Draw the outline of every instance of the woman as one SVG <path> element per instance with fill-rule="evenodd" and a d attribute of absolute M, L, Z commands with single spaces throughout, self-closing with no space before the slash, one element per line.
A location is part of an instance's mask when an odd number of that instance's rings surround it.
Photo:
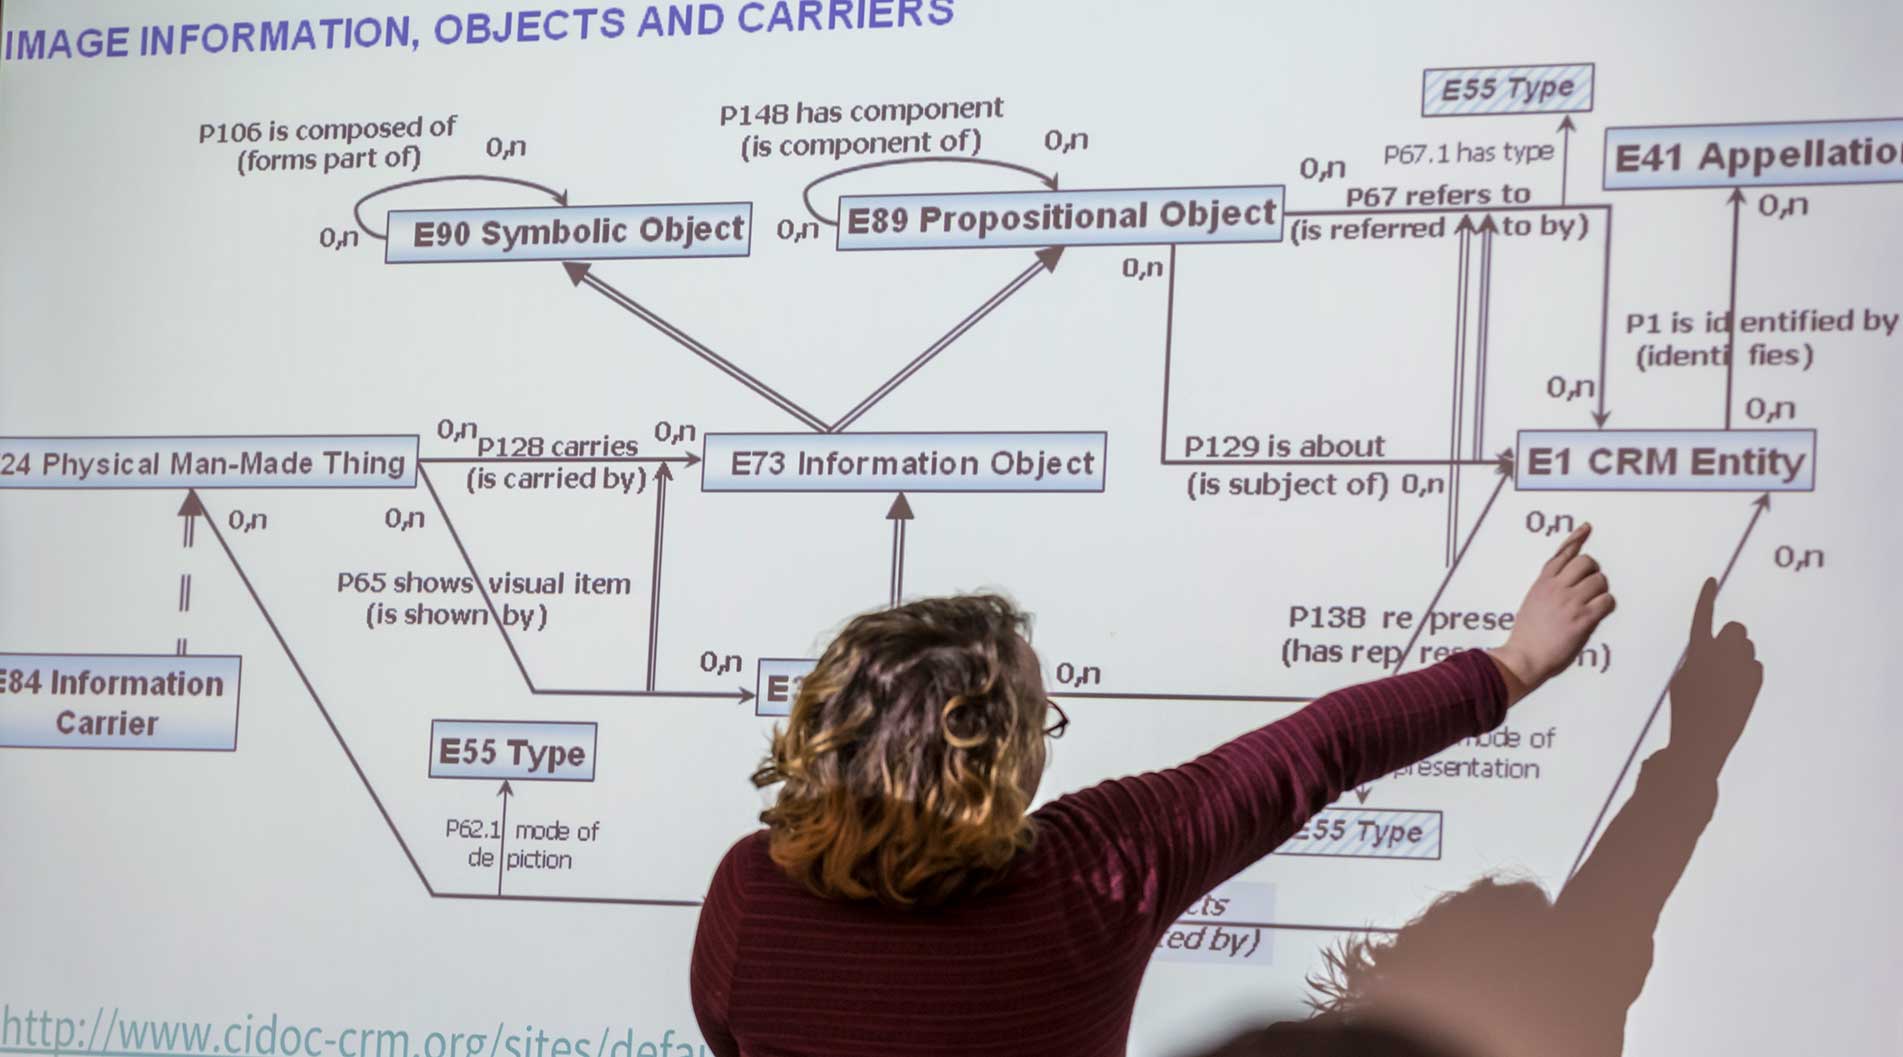
<path fill-rule="evenodd" d="M 1604 574 L 1582 548 L 1590 529 L 1582 525 L 1543 567 L 1522 604 L 1506 644 L 1490 651 L 1468 650 L 1426 669 L 1342 690 L 1177 768 L 1105 782 L 1028 812 L 1045 763 L 1045 742 L 1065 721 L 1045 696 L 1036 656 L 1022 636 L 1023 616 L 995 596 L 931 599 L 855 618 L 835 639 L 805 681 L 754 782 L 782 786 L 761 830 L 737 842 L 716 870 L 700 920 L 689 985 L 708 1048 L 719 1055 L 859 1057 L 955 1054 L 1122 1055 L 1142 972 L 1165 929 L 1202 895 L 1265 855 L 1343 792 L 1499 725 L 1510 705 L 1568 666 L 1614 604 Z"/>

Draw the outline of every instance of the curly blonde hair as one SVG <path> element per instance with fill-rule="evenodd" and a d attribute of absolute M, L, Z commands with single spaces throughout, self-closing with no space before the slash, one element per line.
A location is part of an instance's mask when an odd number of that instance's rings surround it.
<path fill-rule="evenodd" d="M 868 900 L 903 910 L 935 906 L 994 882 L 1034 837 L 1027 813 L 1044 760 L 1043 721 L 1047 704 L 1036 656 L 1022 634 L 1026 619 L 1010 602 L 993 594 L 923 600 L 854 618 L 835 638 L 796 693 L 785 728 L 775 730 L 769 754 L 751 777 L 757 787 L 781 784 L 776 803 L 762 813 L 772 858 L 788 875 L 821 897 Z"/>

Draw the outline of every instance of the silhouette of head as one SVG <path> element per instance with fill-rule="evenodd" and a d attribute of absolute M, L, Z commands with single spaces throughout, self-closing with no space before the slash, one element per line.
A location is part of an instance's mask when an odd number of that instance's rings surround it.
<path fill-rule="evenodd" d="M 1238 1036 L 1202 1057 L 1460 1057 L 1457 1051 L 1433 1043 L 1416 1034 L 1391 1025 L 1347 1022 L 1332 1017 L 1279 1023 Z"/>
<path fill-rule="evenodd" d="M 1549 937 L 1551 900 L 1541 886 L 1529 880 L 1488 876 L 1462 890 L 1445 894 L 1394 934 L 1353 938 L 1324 952 L 1324 969 L 1308 979 L 1314 993 L 1307 1001 L 1325 1020 L 1364 1021 L 1404 1026 L 1418 1038 L 1431 1040 L 1437 1045 L 1470 1050 L 1512 1028 L 1503 1018 L 1519 1016 L 1543 1006 L 1549 992 L 1545 976 L 1565 969 L 1551 964 Z"/>

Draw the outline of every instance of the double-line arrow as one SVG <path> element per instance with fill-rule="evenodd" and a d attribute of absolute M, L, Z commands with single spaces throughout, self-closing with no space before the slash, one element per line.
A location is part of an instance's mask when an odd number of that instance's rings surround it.
<path fill-rule="evenodd" d="M 592 273 L 591 264 L 565 261 L 563 268 L 575 286 L 587 285 L 615 304 L 639 318 L 678 344 L 692 352 L 744 386 L 793 416 L 813 430 L 824 432 L 827 428 L 824 422 L 779 392 Z"/>
<path fill-rule="evenodd" d="M 1474 403 L 1472 455 L 1467 464 L 1482 461 L 1481 454 L 1484 441 L 1484 405 L 1487 370 L 1486 359 L 1490 321 L 1492 242 L 1498 226 L 1490 214 L 1478 226 L 1465 214 L 1455 228 L 1459 238 L 1457 253 L 1456 313 L 1453 358 L 1452 404 L 1450 411 L 1450 443 L 1446 483 L 1448 494 L 1445 541 L 1445 562 L 1454 565 L 1459 522 L 1460 473 L 1466 399 L 1467 354 L 1469 349 L 1468 306 L 1473 297 L 1469 281 L 1473 234 L 1481 234 L 1478 310 L 1475 331 L 1471 336 L 1474 352 Z"/>
<path fill-rule="evenodd" d="M 655 899 L 550 895 L 502 894 L 502 874 L 506 865 L 506 802 L 513 793 L 506 781 L 497 795 L 503 797 L 501 828 L 504 843 L 498 853 L 497 889 L 495 893 L 440 891 L 432 884 L 330 712 L 210 512 L 206 510 L 194 489 L 190 491 L 178 514 L 189 519 L 203 517 L 233 569 L 351 767 L 368 797 L 428 896 L 434 899 L 504 901 L 602 905 L 691 907 L 701 905 L 699 899 Z"/>
<path fill-rule="evenodd" d="M 906 533 L 909 522 L 914 519 L 914 513 L 902 491 L 897 496 L 885 515 L 892 524 L 892 542 L 890 568 L 889 605 L 896 608 L 903 598 Z"/>
<path fill-rule="evenodd" d="M 850 426 L 1037 275 L 1055 270 L 1064 248 L 1052 247 L 1035 252 L 1036 260 L 840 418 L 829 423 L 593 273 L 588 262 L 563 262 L 564 270 L 575 287 L 586 285 L 608 299 L 817 433 L 839 432 Z M 364 220 L 362 208 L 376 197 L 394 191 L 424 185 L 467 181 L 508 184 L 539 191 L 565 207 L 569 203 L 566 191 L 521 178 L 482 174 L 458 174 L 401 181 L 372 191 L 356 201 L 352 213 L 359 227 L 372 238 L 385 239 L 387 234 L 373 229 Z M 892 159 L 852 166 L 820 177 L 804 190 L 808 209 L 812 210 L 811 191 L 822 182 L 847 173 L 890 166 L 935 163 L 971 164 L 1016 170 L 1034 176 L 1054 190 L 1057 178 L 1017 164 L 987 159 L 925 157 Z M 833 222 L 813 210 L 814 215 L 827 224 Z"/>
<path fill-rule="evenodd" d="M 828 423 L 593 273 L 590 263 L 564 262 L 563 267 L 572 283 L 578 287 L 586 285 L 790 415 L 815 432 L 830 433 L 845 430 L 933 360 L 937 356 L 1040 274 L 1055 271 L 1064 250 L 1060 246 L 1037 251 L 1033 262 L 837 420 Z"/>
<path fill-rule="evenodd" d="M 1602 826 L 1613 802 L 1631 770 L 1640 749 L 1662 710 L 1679 667 L 1685 662 L 1686 650 L 1681 650 L 1672 671 L 1641 728 L 1566 876 L 1569 881 L 1578 872 Z M 1717 592 L 1722 592 L 1759 520 L 1772 507 L 1768 491 L 1752 502 L 1754 511 L 1717 582 Z"/>
<path fill-rule="evenodd" d="M 667 691 L 654 689 L 655 649 L 658 643 L 658 626 L 660 570 L 665 510 L 666 481 L 672 479 L 672 471 L 665 462 L 657 473 L 657 499 L 656 532 L 649 631 L 649 653 L 645 689 L 575 689 L 542 687 L 533 679 L 498 610 L 483 578 L 476 568 L 436 488 L 426 466 L 419 467 L 419 476 L 430 495 L 457 550 L 463 561 L 529 692 L 536 695 L 638 698 L 705 699 L 735 701 L 743 704 L 754 699 L 754 693 L 743 686 L 731 691 Z"/>
<path fill-rule="evenodd" d="M 838 432 L 851 425 L 991 312 L 1037 276 L 1046 272 L 1054 272 L 1063 251 L 1061 246 L 1037 251 L 1035 261 L 994 294 L 828 428 L 829 432 Z"/>
<path fill-rule="evenodd" d="M 663 549 L 665 526 L 667 487 L 673 476 L 669 466 L 663 463 L 656 475 L 657 490 L 654 531 L 646 677 L 646 691 L 653 692 L 656 688 Z"/>
<path fill-rule="evenodd" d="M 1463 542 L 1454 556 L 1443 579 L 1415 624 L 1414 630 L 1390 674 L 1399 674 L 1423 631 L 1428 624 L 1434 610 L 1454 576 L 1500 494 L 1508 482 L 1513 479 L 1513 465 L 1509 453 L 1503 452 L 1499 462 L 1499 479 Z"/>

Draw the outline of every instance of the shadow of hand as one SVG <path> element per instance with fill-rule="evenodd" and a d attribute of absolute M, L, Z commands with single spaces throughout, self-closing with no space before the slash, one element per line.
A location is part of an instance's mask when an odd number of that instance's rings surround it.
<path fill-rule="evenodd" d="M 1706 579 L 1694 611 L 1684 661 L 1671 681 L 1671 745 L 1674 750 L 1694 754 L 1711 765 L 1714 772 L 1724 763 L 1748 721 L 1763 680 L 1763 667 L 1755 656 L 1755 647 L 1742 623 L 1729 622 L 1714 636 L 1712 629 L 1718 584 L 1715 579 Z"/>

